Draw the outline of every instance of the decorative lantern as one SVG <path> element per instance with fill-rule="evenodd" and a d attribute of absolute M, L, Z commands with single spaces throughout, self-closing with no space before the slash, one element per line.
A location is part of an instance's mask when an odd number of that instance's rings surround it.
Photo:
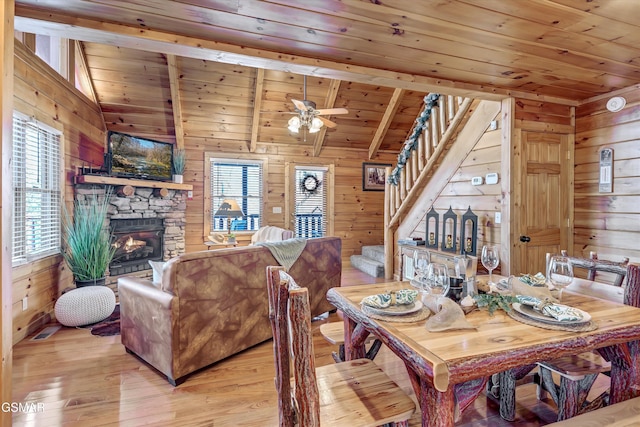
<path fill-rule="evenodd" d="M 442 233 L 442 237 L 441 250 L 449 252 L 456 252 L 457 230 L 457 216 L 450 206 L 449 210 L 443 215 Z"/>
<path fill-rule="evenodd" d="M 469 255 L 476 256 L 477 244 L 478 222 L 478 216 L 472 212 L 469 205 L 468 209 L 462 217 L 461 230 L 461 253 Z"/>
<path fill-rule="evenodd" d="M 439 215 L 432 206 L 430 210 L 426 215 L 426 230 L 425 243 L 426 247 L 429 247 L 437 249 L 438 247 L 438 237 L 439 219 Z"/>

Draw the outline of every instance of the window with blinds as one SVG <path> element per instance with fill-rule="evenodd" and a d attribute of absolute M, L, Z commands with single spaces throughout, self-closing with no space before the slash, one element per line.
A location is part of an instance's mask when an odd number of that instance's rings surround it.
<path fill-rule="evenodd" d="M 263 165 L 261 161 L 253 161 L 222 159 L 210 159 L 211 172 L 211 231 L 233 231 L 256 230 L 260 228 L 261 224 L 263 200 Z M 234 199 L 242 210 L 243 216 L 233 217 L 227 217 L 216 214 L 225 199 Z"/>
<path fill-rule="evenodd" d="M 327 225 L 327 169 L 301 166 L 296 166 L 295 173 L 295 224 L 294 231 L 296 237 L 307 238 L 321 237 L 326 235 Z"/>
<path fill-rule="evenodd" d="M 14 265 L 45 257 L 60 252 L 61 236 L 61 171 L 60 132 L 16 112 L 13 117 L 13 168 L 14 202 L 13 229 L 13 261 Z"/>

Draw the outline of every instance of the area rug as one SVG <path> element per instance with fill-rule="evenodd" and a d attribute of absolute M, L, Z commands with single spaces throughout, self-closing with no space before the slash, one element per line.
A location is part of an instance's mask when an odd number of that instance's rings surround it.
<path fill-rule="evenodd" d="M 110 316 L 106 319 L 102 321 L 92 325 L 87 325 L 91 330 L 91 335 L 102 336 L 111 336 L 120 334 L 120 307 L 118 303 Z"/>

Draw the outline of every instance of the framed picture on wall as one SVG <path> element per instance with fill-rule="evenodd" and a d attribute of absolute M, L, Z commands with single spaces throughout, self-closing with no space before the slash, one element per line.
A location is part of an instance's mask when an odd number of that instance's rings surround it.
<path fill-rule="evenodd" d="M 391 167 L 391 164 L 371 163 L 363 163 L 363 191 L 384 191 L 385 185 L 386 176 L 385 169 L 387 167 Z"/>

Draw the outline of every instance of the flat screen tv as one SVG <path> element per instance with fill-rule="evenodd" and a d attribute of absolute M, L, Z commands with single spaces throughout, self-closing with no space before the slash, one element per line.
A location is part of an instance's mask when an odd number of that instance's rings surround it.
<path fill-rule="evenodd" d="M 113 176 L 163 181 L 171 180 L 172 176 L 173 144 L 133 136 L 118 132 L 109 131 L 108 138 L 109 174 Z"/>

